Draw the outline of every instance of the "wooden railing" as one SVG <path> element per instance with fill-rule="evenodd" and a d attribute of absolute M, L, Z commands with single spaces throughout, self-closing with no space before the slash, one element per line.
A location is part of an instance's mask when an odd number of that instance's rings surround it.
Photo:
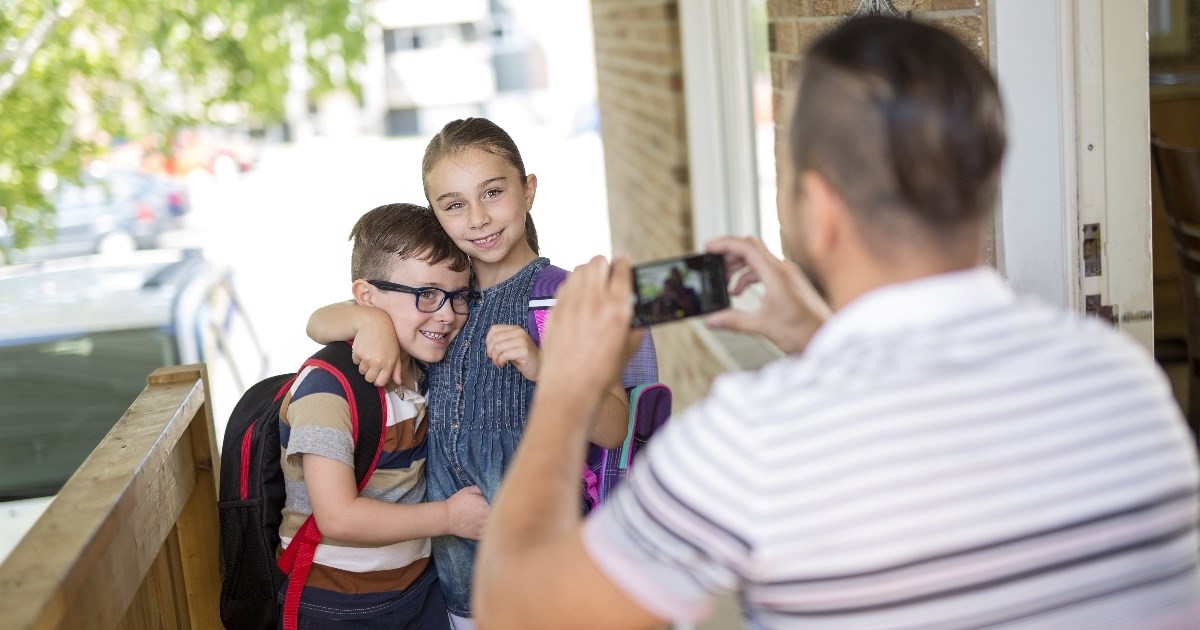
<path fill-rule="evenodd" d="M 216 508 L 218 462 L 204 366 L 198 364 L 157 369 L 148 378 L 148 385 L 67 483 L 27 535 L 0 567 L 0 627 L 7 629 L 44 628 L 166 628 L 219 629 L 218 523 Z"/>

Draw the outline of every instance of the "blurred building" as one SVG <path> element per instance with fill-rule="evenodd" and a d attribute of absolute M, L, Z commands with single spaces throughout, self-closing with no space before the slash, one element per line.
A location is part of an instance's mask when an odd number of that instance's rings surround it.
<path fill-rule="evenodd" d="M 517 95 L 518 100 L 546 87 L 545 55 L 541 46 L 524 30 L 506 4 L 499 0 L 463 0 L 419 3 L 406 0 L 377 0 L 371 4 L 372 25 L 367 29 L 368 49 L 366 63 L 360 79 L 362 87 L 361 101 L 346 93 L 326 95 L 299 113 L 299 127 L 309 124 L 312 132 L 321 135 L 343 135 L 357 133 L 392 136 L 431 135 L 447 121 L 459 117 L 489 115 L 489 109 L 509 95 Z"/>

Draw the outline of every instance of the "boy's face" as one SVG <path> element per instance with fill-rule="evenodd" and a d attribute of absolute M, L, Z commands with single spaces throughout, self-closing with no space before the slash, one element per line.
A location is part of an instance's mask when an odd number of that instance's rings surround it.
<path fill-rule="evenodd" d="M 401 350 L 410 356 L 428 363 L 440 362 L 444 357 L 450 342 L 464 325 L 467 315 L 454 312 L 450 300 L 446 300 L 435 312 L 423 312 L 417 308 L 417 296 L 411 293 L 381 290 L 371 285 L 369 295 L 370 304 L 388 313 L 393 324 Z M 430 287 L 450 292 L 468 289 L 469 271 L 453 271 L 444 264 L 432 265 L 420 260 L 408 259 L 396 262 L 390 277 L 380 279 L 414 288 Z"/>

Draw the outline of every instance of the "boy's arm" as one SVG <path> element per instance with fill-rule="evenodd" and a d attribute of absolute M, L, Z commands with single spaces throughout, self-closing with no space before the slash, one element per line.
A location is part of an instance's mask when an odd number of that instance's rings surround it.
<path fill-rule="evenodd" d="M 489 507 L 479 489 L 474 486 L 461 490 L 445 501 L 404 504 L 391 503 L 359 496 L 353 470 L 345 464 L 336 460 L 309 453 L 303 455 L 304 478 L 316 521 L 323 535 L 342 541 L 382 545 L 442 535 L 452 535 L 475 540 L 481 538 Z"/>
<path fill-rule="evenodd" d="M 323 306 L 311 314 L 306 327 L 306 334 L 317 343 L 326 344 L 338 341 L 354 340 L 354 348 L 352 357 L 360 372 L 370 382 L 382 388 L 390 382 L 401 383 L 401 368 L 399 344 L 394 327 L 386 312 L 376 308 L 347 301 Z"/>

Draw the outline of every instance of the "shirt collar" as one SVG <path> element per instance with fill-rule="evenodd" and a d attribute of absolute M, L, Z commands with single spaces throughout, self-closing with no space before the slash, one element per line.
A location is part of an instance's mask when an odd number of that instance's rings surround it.
<path fill-rule="evenodd" d="M 889 284 L 863 294 L 835 313 L 815 334 L 805 353 L 819 353 L 837 349 L 853 338 L 881 336 L 916 327 L 925 327 L 1004 307 L 1015 302 L 1015 295 L 995 270 L 987 265 L 971 269 L 934 275 L 900 283 Z"/>

